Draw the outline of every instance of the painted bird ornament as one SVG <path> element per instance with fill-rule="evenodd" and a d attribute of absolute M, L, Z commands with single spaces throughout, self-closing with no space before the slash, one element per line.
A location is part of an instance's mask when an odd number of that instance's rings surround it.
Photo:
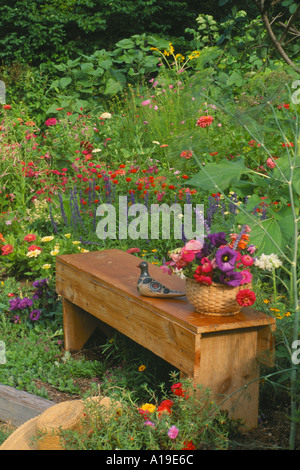
<path fill-rule="evenodd" d="M 144 261 L 138 265 L 141 271 L 140 276 L 137 283 L 137 289 L 140 294 L 144 296 L 153 297 L 159 297 L 163 298 L 174 297 L 178 297 L 185 296 L 185 292 L 172 290 L 170 289 L 151 277 L 148 271 L 148 263 Z"/>

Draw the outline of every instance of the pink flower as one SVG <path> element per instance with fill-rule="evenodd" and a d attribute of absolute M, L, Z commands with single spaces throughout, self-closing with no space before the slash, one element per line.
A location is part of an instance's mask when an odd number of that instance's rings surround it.
<path fill-rule="evenodd" d="M 181 253 L 181 259 L 184 261 L 188 262 L 192 262 L 194 260 L 195 256 L 195 255 L 194 251 L 190 250 L 183 249 Z"/>
<path fill-rule="evenodd" d="M 178 435 L 179 430 L 174 425 L 169 428 L 168 433 L 167 433 L 171 440 L 172 439 L 176 439 L 176 438 Z"/>
<path fill-rule="evenodd" d="M 241 283 L 242 284 L 250 283 L 252 279 L 252 275 L 249 270 L 243 270 L 242 272 L 241 270 L 242 278 L 243 276 Z"/>
<path fill-rule="evenodd" d="M 256 248 L 256 246 L 254 245 L 249 245 L 248 249 L 247 247 L 247 252 L 248 250 L 250 254 L 253 254 L 255 252 Z"/>
<path fill-rule="evenodd" d="M 13 246 L 9 244 L 5 245 L 3 245 L 2 248 L 2 255 L 7 255 L 13 252 Z"/>
<path fill-rule="evenodd" d="M 194 239 L 187 242 L 184 247 L 185 250 L 194 250 L 192 251 L 197 252 L 201 250 L 203 246 L 202 242 Z"/>
<path fill-rule="evenodd" d="M 244 266 L 251 266 L 253 263 L 253 258 L 249 255 L 244 255 L 241 257 L 241 261 Z"/>
<path fill-rule="evenodd" d="M 56 118 L 49 118 L 49 119 L 45 121 L 45 124 L 47 127 L 56 125 L 57 123 L 57 122 Z"/>
<path fill-rule="evenodd" d="M 151 100 L 149 99 L 144 101 L 140 104 L 143 106 L 147 106 L 151 104 Z"/>
<path fill-rule="evenodd" d="M 272 168 L 276 167 L 276 163 L 274 161 L 271 157 L 269 157 L 266 162 L 266 164 L 269 168 L 273 169 Z"/>
<path fill-rule="evenodd" d="M 201 116 L 198 120 L 196 124 L 196 126 L 198 126 L 202 128 L 205 128 L 211 125 L 213 121 L 213 117 L 209 115 L 207 116 Z"/>

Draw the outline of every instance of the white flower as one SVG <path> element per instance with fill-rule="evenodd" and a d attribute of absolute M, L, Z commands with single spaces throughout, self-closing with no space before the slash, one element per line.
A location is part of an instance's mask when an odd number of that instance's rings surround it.
<path fill-rule="evenodd" d="M 41 252 L 41 250 L 35 249 L 37 250 L 29 251 L 26 255 L 26 256 L 31 258 L 32 257 L 37 257 Z"/>
<path fill-rule="evenodd" d="M 272 253 L 273 254 L 267 255 L 263 254 L 258 258 L 255 260 L 254 264 L 261 269 L 266 270 L 271 272 L 272 271 L 281 266 L 282 266 L 282 262 L 281 261 L 276 254 Z"/>
<path fill-rule="evenodd" d="M 53 250 L 49 253 L 53 256 L 56 256 L 59 252 L 59 250 Z"/>
<path fill-rule="evenodd" d="M 110 119 L 112 116 L 110 113 L 106 112 L 105 112 L 101 114 L 100 119 Z"/>

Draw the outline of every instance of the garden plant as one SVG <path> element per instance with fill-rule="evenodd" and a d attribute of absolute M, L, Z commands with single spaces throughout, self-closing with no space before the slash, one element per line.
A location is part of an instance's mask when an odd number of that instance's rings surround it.
<path fill-rule="evenodd" d="M 110 395 L 121 402 L 120 410 L 103 426 L 101 414 L 93 413 L 92 434 L 89 427 L 84 437 L 73 433 L 64 436 L 66 447 L 85 449 L 228 449 L 232 435 L 236 436 L 237 425 L 211 403 L 209 391 L 202 389 L 199 403 L 191 383 L 180 381 L 176 374 L 149 353 L 118 334 L 110 338 L 92 339 L 91 351 L 73 355 L 63 349 L 62 301 L 55 292 L 55 260 L 58 255 L 118 248 L 159 266 L 168 274 L 172 266 L 170 260 L 188 241 L 183 230 L 181 239 L 175 237 L 173 226 L 168 238 L 147 236 L 134 239 L 100 234 L 101 206 L 112 205 L 118 210 L 119 197 L 126 197 L 128 206 L 143 204 L 148 208 L 156 204 L 204 205 L 204 234 L 238 235 L 246 226 L 242 247 L 250 268 L 255 307 L 276 319 L 274 368 L 262 370 L 263 389 L 260 403 L 283 401 L 290 411 L 289 449 L 296 448 L 300 408 L 299 347 L 299 301 L 300 113 L 299 74 L 294 66 L 299 58 L 299 50 L 292 41 L 286 44 L 285 51 L 293 61 L 289 64 L 273 50 L 261 18 L 233 7 L 233 2 L 220 0 L 217 4 L 231 14 L 218 21 L 207 12 L 196 15 L 193 22 L 187 14 L 185 36 L 175 38 L 166 28 L 164 38 L 157 34 L 158 24 L 146 33 L 138 31 L 97 47 L 75 51 L 61 1 L 59 18 L 69 45 L 63 53 L 61 32 L 52 37 L 58 56 L 48 58 L 41 39 L 39 60 L 32 64 L 22 62 L 20 55 L 7 49 L 6 63 L 0 69 L 0 79 L 6 88 L 0 109 L 0 341 L 5 342 L 6 360 L 0 363 L 0 383 L 48 397 L 49 387 L 76 397 L 84 394 L 80 386 L 88 380 L 90 392 Z M 93 23 L 84 24 L 80 8 L 75 14 L 81 34 L 105 30 L 111 18 L 94 17 Z M 292 15 L 296 15 L 295 1 L 288 1 L 283 6 Z M 246 28 L 242 37 L 239 28 Z M 33 41 L 37 28 L 31 32 Z"/>

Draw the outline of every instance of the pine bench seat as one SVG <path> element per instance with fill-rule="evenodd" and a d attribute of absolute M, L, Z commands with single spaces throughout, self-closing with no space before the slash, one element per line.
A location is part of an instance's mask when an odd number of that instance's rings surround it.
<path fill-rule="evenodd" d="M 262 360 L 271 366 L 273 353 L 273 333 L 275 329 L 275 319 L 250 307 L 244 308 L 238 315 L 223 317 L 206 316 L 196 313 L 185 298 L 167 299 L 144 297 L 139 294 L 136 286 L 140 271 L 137 266 L 141 259 L 120 250 L 113 249 L 101 251 L 58 256 L 56 260 L 56 291 L 62 297 L 63 305 L 64 344 L 66 350 L 80 350 L 97 327 L 103 328 L 112 327 L 162 358 L 180 371 L 182 377 L 192 378 L 195 384 L 201 384 L 211 389 L 217 403 L 229 411 L 229 415 L 243 420 L 248 429 L 257 427 L 260 364 Z M 173 290 L 184 290 L 184 281 L 177 276 L 164 274 L 158 266 L 149 265 L 149 274 Z"/>

